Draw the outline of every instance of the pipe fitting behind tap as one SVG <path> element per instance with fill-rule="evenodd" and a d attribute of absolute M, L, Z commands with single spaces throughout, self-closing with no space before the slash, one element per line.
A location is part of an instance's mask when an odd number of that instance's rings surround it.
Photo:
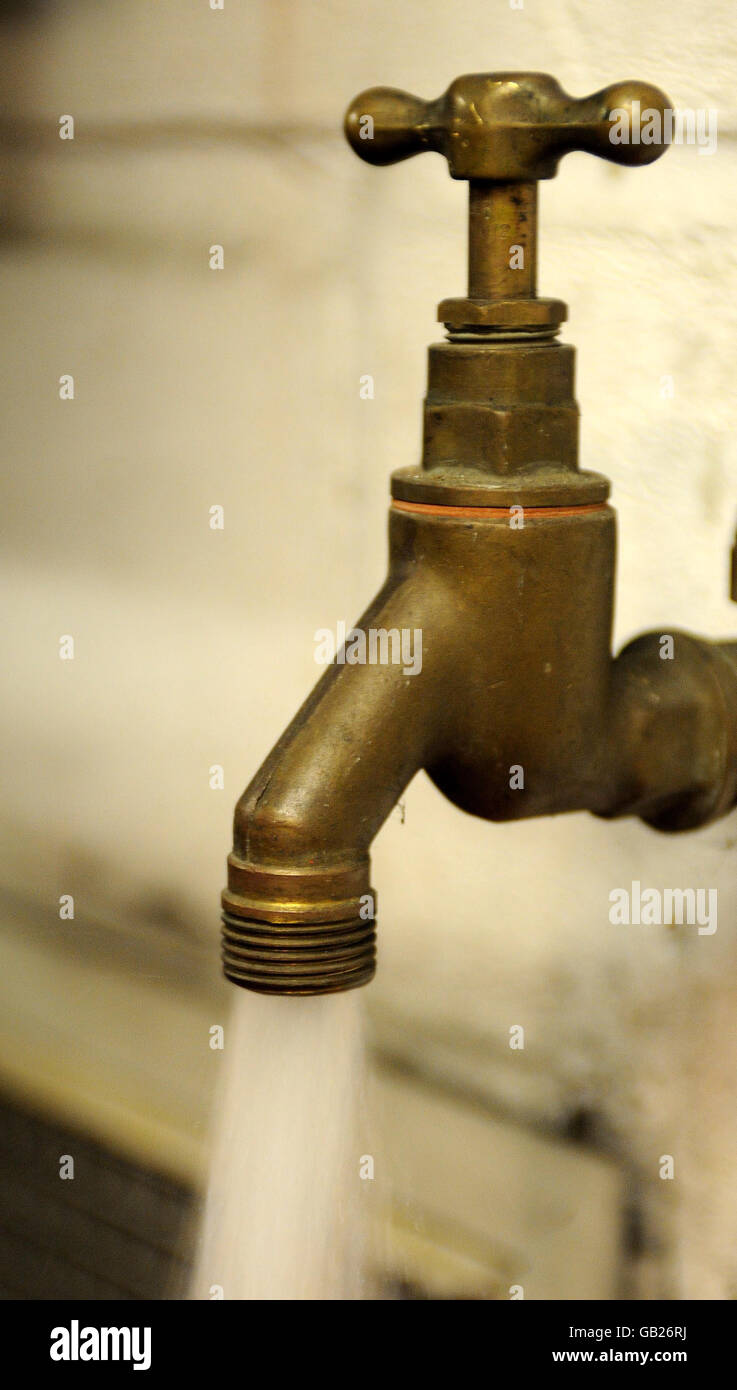
<path fill-rule="evenodd" d="M 609 710 L 605 727 L 611 774 L 605 805 L 590 808 L 607 817 L 636 814 L 656 829 L 667 831 L 692 830 L 726 814 L 737 801 L 737 642 L 715 642 L 673 629 L 668 636 L 658 632 L 646 633 L 630 642 L 613 662 Z"/>

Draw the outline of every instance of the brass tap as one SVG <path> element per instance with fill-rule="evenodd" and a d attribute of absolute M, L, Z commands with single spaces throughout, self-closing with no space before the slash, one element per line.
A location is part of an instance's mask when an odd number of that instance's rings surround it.
<path fill-rule="evenodd" d="M 391 637 L 407 630 L 422 633 L 422 670 L 408 674 L 401 662 L 338 660 L 328 669 L 237 804 L 223 915 L 223 958 L 227 978 L 252 990 L 283 994 L 320 994 L 365 984 L 374 974 L 376 896 L 369 880 L 369 845 L 414 774 L 423 767 L 444 794 L 468 813 L 498 821 L 586 809 L 602 816 L 637 815 L 660 830 L 690 829 L 727 812 L 737 800 L 737 642 L 714 643 L 685 633 L 645 634 L 611 657 L 616 525 L 606 477 L 579 469 L 573 348 L 556 340 L 567 306 L 536 294 L 537 182 L 554 176 L 561 156 L 578 149 L 628 166 L 651 163 L 667 146 L 657 134 L 669 105 L 664 93 L 644 83 L 626 81 L 578 101 L 543 73 L 501 73 L 459 77 L 440 99 L 428 102 L 384 87 L 357 96 L 344 118 L 346 135 L 354 151 L 372 165 L 387 165 L 428 149 L 446 156 L 452 177 L 470 182 L 468 295 L 442 301 L 437 312 L 448 339 L 430 347 L 422 460 L 392 476 L 388 580 L 353 631 Z M 509 786 L 512 766 L 524 769 L 524 792 Z M 647 113 L 647 140 L 638 125 Z"/>

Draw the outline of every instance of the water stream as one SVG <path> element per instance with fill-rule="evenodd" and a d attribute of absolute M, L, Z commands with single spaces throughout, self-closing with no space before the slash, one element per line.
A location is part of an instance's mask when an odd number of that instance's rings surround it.
<path fill-rule="evenodd" d="M 306 999 L 261 996 L 236 988 L 225 1034 L 222 1086 L 217 1106 L 209 1185 L 192 1288 L 192 1297 L 258 1300 L 309 1299 L 350 1299 L 360 1297 L 359 1172 L 358 1113 L 363 1071 L 360 991 Z"/>

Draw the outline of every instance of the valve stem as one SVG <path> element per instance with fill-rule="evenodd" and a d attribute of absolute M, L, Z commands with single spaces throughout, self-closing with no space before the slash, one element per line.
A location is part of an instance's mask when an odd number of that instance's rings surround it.
<path fill-rule="evenodd" d="M 470 180 L 469 188 L 468 295 L 470 299 L 501 300 L 532 298 L 536 297 L 537 237 L 537 182 L 498 182 L 486 180 Z"/>

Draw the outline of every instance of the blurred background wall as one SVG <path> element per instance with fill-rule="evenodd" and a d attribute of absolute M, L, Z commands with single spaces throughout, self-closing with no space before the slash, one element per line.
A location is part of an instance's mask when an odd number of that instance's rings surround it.
<path fill-rule="evenodd" d="M 233 802 L 315 679 L 313 632 L 357 617 L 385 574 L 388 473 L 418 458 L 426 344 L 437 337 L 436 301 L 464 290 L 465 194 L 435 158 L 372 171 L 349 154 L 339 127 L 349 98 L 376 82 L 435 96 L 460 72 L 516 68 L 551 72 L 576 96 L 629 76 L 660 84 L 678 107 L 717 108 L 717 153 L 676 146 L 653 168 L 631 172 L 573 154 L 541 192 L 541 291 L 570 303 L 564 338 L 577 344 L 583 464 L 611 475 L 620 524 L 617 646 L 643 628 L 734 633 L 737 616 L 727 600 L 727 557 L 737 509 L 735 422 L 737 111 L 734 84 L 737 26 L 728 1 L 508 3 L 485 0 L 226 0 L 223 10 L 177 0 L 49 4 L 5 16 L 1 101 L 7 148 L 2 171 L 5 660 L 2 665 L 4 962 L 0 1067 L 7 1089 L 189 1178 L 200 1160 L 211 1059 L 198 1032 L 228 1004 L 217 980 L 218 905 Z M 624 1197 L 606 1189 L 622 1254 L 618 1288 L 633 1297 L 737 1298 L 737 1116 L 735 1109 L 737 955 L 734 817 L 681 839 L 581 815 L 500 827 L 475 822 L 445 803 L 421 775 L 377 839 L 373 874 L 381 899 L 379 972 L 368 1001 L 378 1049 L 398 1063 L 458 1089 L 510 1125 L 599 1156 L 621 1177 Z M 719 931 L 609 925 L 609 892 L 638 878 L 645 885 L 717 887 Z M 75 923 L 58 919 L 62 894 L 75 896 Z M 525 1026 L 525 1051 L 509 1050 L 511 1025 Z M 674 1155 L 675 1179 L 659 1178 L 660 1155 Z M 61 116 L 74 116 L 75 140 L 59 139 Z M 359 398 L 362 375 L 374 376 L 375 399 Z M 74 376 L 74 400 L 59 399 L 63 374 Z M 74 661 L 59 659 L 63 635 L 74 636 Z M 223 246 L 224 269 L 210 269 L 211 246 Z M 222 766 L 224 790 L 210 788 L 213 765 Z M 220 505 L 225 528 L 212 530 L 210 508 Z M 129 981 L 115 993 L 120 960 Z"/>

